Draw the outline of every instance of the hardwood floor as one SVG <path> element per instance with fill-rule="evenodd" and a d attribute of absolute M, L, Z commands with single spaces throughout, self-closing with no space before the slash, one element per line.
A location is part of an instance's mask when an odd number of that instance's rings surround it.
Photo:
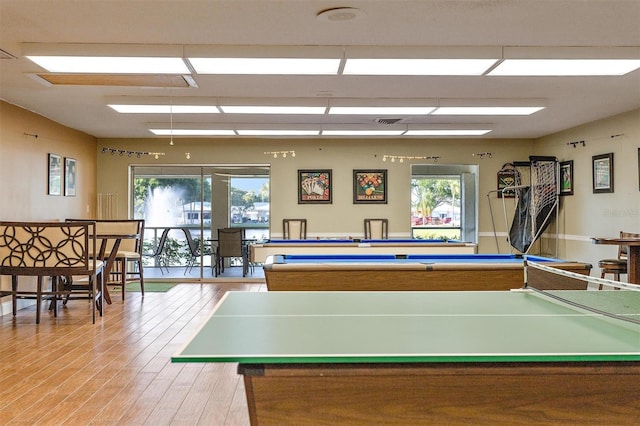
<path fill-rule="evenodd" d="M 0 425 L 46 424 L 62 425 L 249 425 L 243 382 L 236 372 L 237 364 L 172 364 L 170 358 L 190 337 L 210 314 L 217 301 L 229 290 L 266 291 L 265 284 L 245 283 L 195 284 L 178 284 L 167 293 L 147 293 L 143 299 L 139 293 L 127 293 L 124 303 L 118 295 L 95 325 L 91 323 L 89 302 L 82 300 L 71 301 L 54 319 L 53 314 L 44 310 L 40 325 L 35 325 L 35 308 L 20 310 L 14 321 L 11 312 L 0 317 Z"/>

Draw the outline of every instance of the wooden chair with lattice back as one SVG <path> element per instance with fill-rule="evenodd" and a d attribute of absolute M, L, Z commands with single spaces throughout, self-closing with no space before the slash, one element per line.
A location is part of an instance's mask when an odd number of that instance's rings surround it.
<path fill-rule="evenodd" d="M 292 240 L 302 240 L 307 239 L 307 219 L 283 219 L 283 239 Z"/>
<path fill-rule="evenodd" d="M 364 220 L 364 239 L 388 239 L 388 219 L 376 218 L 369 218 Z"/>
<path fill-rule="evenodd" d="M 613 274 L 616 281 L 620 281 L 620 274 L 627 274 L 628 270 L 627 261 L 627 255 L 628 247 L 623 245 L 618 245 L 618 254 L 617 258 L 602 259 L 598 263 L 598 265 L 601 269 L 601 278 L 605 278 L 606 274 Z M 640 238 L 640 234 L 621 231 L 620 236 L 621 239 L 628 238 Z"/>

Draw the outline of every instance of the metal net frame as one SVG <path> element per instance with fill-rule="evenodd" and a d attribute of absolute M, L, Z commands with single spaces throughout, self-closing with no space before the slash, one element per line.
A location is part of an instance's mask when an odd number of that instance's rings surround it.
<path fill-rule="evenodd" d="M 504 164 L 502 171 L 507 167 L 514 170 L 514 181 L 513 185 L 489 192 L 486 197 L 495 192 L 502 198 L 504 218 L 505 223 L 509 229 L 507 240 L 512 248 L 524 254 L 528 254 L 533 245 L 540 237 L 551 221 L 554 213 L 557 221 L 559 198 L 559 163 L 555 157 L 531 156 L 528 161 L 522 161 Z M 509 216 L 506 201 L 507 197 L 514 201 L 511 223 L 509 227 Z M 489 205 L 496 243 L 499 252 L 499 246 L 490 199 Z M 556 255 L 558 250 L 558 242 L 556 237 Z"/>

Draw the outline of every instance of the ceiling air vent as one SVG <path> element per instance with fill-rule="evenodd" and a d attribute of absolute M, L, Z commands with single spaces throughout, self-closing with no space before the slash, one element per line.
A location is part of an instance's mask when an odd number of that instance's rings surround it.
<path fill-rule="evenodd" d="M 0 59 L 16 59 L 16 57 L 5 51 L 1 49 L 0 50 Z"/>
<path fill-rule="evenodd" d="M 378 124 L 387 125 L 391 125 L 396 124 L 402 121 L 404 119 L 400 118 L 379 118 L 374 121 Z"/>

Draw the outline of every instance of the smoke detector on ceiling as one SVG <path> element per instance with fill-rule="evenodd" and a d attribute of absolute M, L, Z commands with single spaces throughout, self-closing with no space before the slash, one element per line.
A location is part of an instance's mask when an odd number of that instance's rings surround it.
<path fill-rule="evenodd" d="M 357 8 L 345 7 L 337 7 L 324 10 L 317 13 L 317 17 L 319 20 L 331 22 L 340 22 L 351 21 L 359 18 L 363 16 L 363 12 Z"/>

